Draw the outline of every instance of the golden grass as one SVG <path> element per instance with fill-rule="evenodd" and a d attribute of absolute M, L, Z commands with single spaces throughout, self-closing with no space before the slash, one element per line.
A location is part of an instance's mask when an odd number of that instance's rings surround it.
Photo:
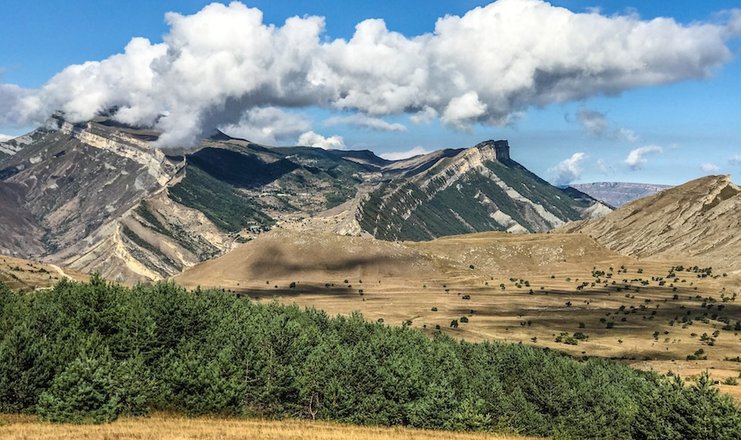
<path fill-rule="evenodd" d="M 12 289 L 42 289 L 51 287 L 63 278 L 71 278 L 78 281 L 85 281 L 89 279 L 89 276 L 78 272 L 68 270 L 64 270 L 55 265 L 33 261 L 2 255 L 0 258 L 0 282 L 2 282 Z"/>
<path fill-rule="evenodd" d="M 647 287 L 634 280 L 666 276 L 672 265 L 703 266 L 700 261 L 641 259 L 618 255 L 581 234 L 538 234 L 520 235 L 496 233 L 470 234 L 417 243 L 388 243 L 364 238 L 303 234 L 282 231 L 268 233 L 221 258 L 192 268 L 174 280 L 190 288 L 197 285 L 228 288 L 262 302 L 277 300 L 284 303 L 324 310 L 332 315 L 359 311 L 369 320 L 383 319 L 387 325 L 400 325 L 408 319 L 413 327 L 432 334 L 437 325 L 449 335 L 471 341 L 498 341 L 528 344 L 563 351 L 570 354 L 623 359 L 626 364 L 640 363 L 639 368 L 666 372 L 671 370 L 687 377 L 703 366 L 714 369 L 718 380 L 741 373 L 741 363 L 723 360 L 741 353 L 741 333 L 722 329 L 723 325 L 716 321 L 702 322 L 700 316 L 724 315 L 734 322 L 741 319 L 741 301 L 721 302 L 720 294 L 741 296 L 741 281 L 738 277 L 698 278 L 694 272 L 679 272 L 663 286 L 652 280 Z M 589 339 L 572 346 L 554 341 L 560 332 L 588 334 Z M 702 348 L 709 359 L 687 370 L 685 357 Z M 592 274 L 592 267 L 614 274 L 598 284 Z M 702 333 L 712 334 L 721 331 L 711 347 L 700 340 Z M 721 386 L 722 390 L 739 399 L 741 386 Z M 694 323 L 670 322 L 690 311 Z M 451 320 L 469 319 L 456 329 L 450 329 Z M 716 300 L 712 308 L 702 308 L 705 297 Z M 585 289 L 576 289 L 583 282 L 589 282 Z M 530 286 L 517 282 L 526 279 Z"/>
<path fill-rule="evenodd" d="M 192 418 L 163 414 L 157 414 L 146 418 L 123 418 L 111 424 L 91 425 L 53 424 L 40 422 L 35 417 L 14 415 L 0 415 L 0 439 L 111 439 L 216 439 L 317 440 L 321 439 L 334 440 L 364 440 L 368 439 L 381 440 L 447 439 L 452 440 L 525 440 L 526 437 L 407 429 L 403 428 L 363 427 L 332 423 L 291 420 L 285 421 L 276 421 L 252 419 Z"/>

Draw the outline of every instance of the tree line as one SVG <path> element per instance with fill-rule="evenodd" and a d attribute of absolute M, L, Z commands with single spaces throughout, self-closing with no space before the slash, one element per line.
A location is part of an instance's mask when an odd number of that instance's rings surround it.
<path fill-rule="evenodd" d="M 51 290 L 30 292 L 13 291 L 0 284 L 0 413 L 36 413 L 43 419 L 55 422 L 97 423 L 111 421 L 121 415 L 144 415 L 156 410 L 186 413 L 253 417 L 322 419 L 368 425 L 401 425 L 421 428 L 491 431 L 560 438 L 735 439 L 741 437 L 741 409 L 727 396 L 720 394 L 706 375 L 690 386 L 676 376 L 637 371 L 605 359 L 576 359 L 550 350 L 515 344 L 461 342 L 439 333 L 430 337 L 415 329 L 367 322 L 360 315 L 329 317 L 325 312 L 274 303 L 259 304 L 241 296 L 218 290 L 186 290 L 169 282 L 126 288 L 94 276 L 88 284 L 63 280 Z"/>

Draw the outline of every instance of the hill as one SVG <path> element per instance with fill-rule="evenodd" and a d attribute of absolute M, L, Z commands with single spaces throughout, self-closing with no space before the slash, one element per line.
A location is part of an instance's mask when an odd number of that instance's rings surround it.
<path fill-rule="evenodd" d="M 452 236 L 424 242 L 390 242 L 367 236 L 345 236 L 324 232 L 309 232 L 293 229 L 278 228 L 268 232 L 220 257 L 193 267 L 173 278 L 183 285 L 234 288 L 241 286 L 266 286 L 265 279 L 283 282 L 298 281 L 322 284 L 329 280 L 356 279 L 391 280 L 412 285 L 424 280 L 444 282 L 462 277 L 483 276 L 494 273 L 501 274 L 515 270 L 519 273 L 538 273 L 569 266 L 583 268 L 595 261 L 605 260 L 616 255 L 586 236 L 575 234 L 512 234 L 492 232 Z"/>
<path fill-rule="evenodd" d="M 572 223 L 563 227 L 562 231 L 588 234 L 607 247 L 620 253 L 642 258 L 689 258 L 719 268 L 737 271 L 741 269 L 741 188 L 732 183 L 729 176 L 707 176 L 630 203 L 600 219 Z"/>
<path fill-rule="evenodd" d="M 98 271 L 107 278 L 129 282 L 162 279 L 220 255 L 276 225 L 299 226 L 341 234 L 370 235 L 387 240 L 424 240 L 452 234 L 496 230 L 515 232 L 544 231 L 570 221 L 609 213 L 609 208 L 584 194 L 555 188 L 510 159 L 507 141 L 488 141 L 467 149 L 449 149 L 401 161 L 387 161 L 368 151 L 325 150 L 306 147 L 266 147 L 216 131 L 193 149 L 161 151 L 150 144 L 159 134 L 146 128 L 126 126 L 104 117 L 73 125 L 57 113 L 46 125 L 27 135 L 2 144 L 4 155 L 0 160 L 0 201 L 5 207 L 0 218 L 8 227 L 0 231 L 0 254 L 43 260 L 88 273 Z"/>
<path fill-rule="evenodd" d="M 618 182 L 593 182 L 595 183 L 575 184 L 570 185 L 570 186 L 594 198 L 614 207 L 620 207 L 632 201 L 649 196 L 672 187 L 668 185 L 646 184 L 640 183 Z"/>

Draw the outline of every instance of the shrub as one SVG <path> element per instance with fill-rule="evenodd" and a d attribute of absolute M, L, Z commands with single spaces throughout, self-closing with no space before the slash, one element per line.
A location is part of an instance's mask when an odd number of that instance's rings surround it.
<path fill-rule="evenodd" d="M 109 355 L 98 357 L 81 357 L 74 360 L 63 372 L 56 376 L 49 389 L 40 396 L 37 410 L 42 419 L 53 422 L 92 423 L 101 423 L 113 421 L 118 417 L 122 410 L 119 388 L 115 381 L 113 364 Z"/>

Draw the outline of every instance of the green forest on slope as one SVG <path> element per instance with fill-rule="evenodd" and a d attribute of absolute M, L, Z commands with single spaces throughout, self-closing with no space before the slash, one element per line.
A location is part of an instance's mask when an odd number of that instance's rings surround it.
<path fill-rule="evenodd" d="M 0 283 L 0 413 L 38 413 L 43 419 L 55 422 L 107 422 L 121 415 L 144 415 L 154 410 L 241 416 L 314 418 L 362 424 L 399 425 L 427 428 L 508 432 L 560 438 L 711 439 L 737 439 L 741 434 L 741 409 L 727 396 L 720 394 L 706 375 L 690 387 L 676 377 L 636 371 L 612 361 L 600 359 L 575 359 L 555 352 L 522 345 L 495 343 L 465 343 L 440 334 L 431 338 L 414 329 L 367 322 L 360 316 L 330 317 L 324 312 L 276 304 L 257 304 L 247 298 L 219 290 L 188 291 L 169 283 L 129 288 L 107 282 L 94 275 L 90 283 L 60 282 L 51 290 L 30 292 L 12 291 Z"/>

